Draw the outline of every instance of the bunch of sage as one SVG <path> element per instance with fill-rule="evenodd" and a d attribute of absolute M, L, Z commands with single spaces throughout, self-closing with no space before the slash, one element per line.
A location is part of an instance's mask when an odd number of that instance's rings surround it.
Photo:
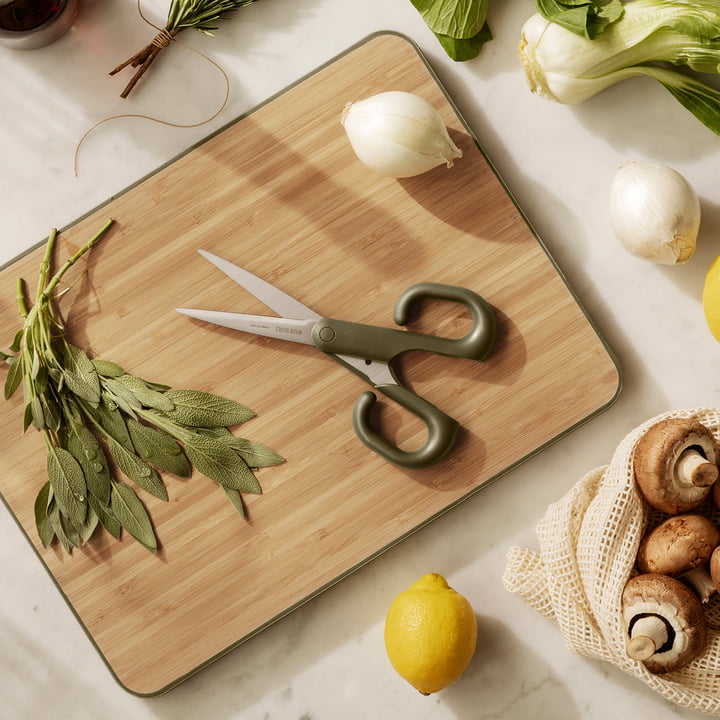
<path fill-rule="evenodd" d="M 254 418 L 253 411 L 235 401 L 202 391 L 175 389 L 134 376 L 112 361 L 90 358 L 85 351 L 69 342 L 55 300 L 71 288 L 57 289 L 64 275 L 112 227 L 111 219 L 51 276 L 51 264 L 57 231 L 50 232 L 41 264 L 34 304 L 28 307 L 24 280 L 17 281 L 17 302 L 24 322 L 7 353 L 0 353 L 8 368 L 3 394 L 9 400 L 21 386 L 24 398 L 24 433 L 31 425 L 43 434 L 47 453 L 47 480 L 36 496 L 34 511 L 38 536 L 46 548 L 57 539 L 68 553 L 87 542 L 100 525 L 118 539 L 124 529 L 151 552 L 157 552 L 158 542 L 150 516 L 130 481 L 155 497 L 168 501 L 168 493 L 161 472 L 188 478 L 194 468 L 220 485 L 238 512 L 244 516 L 242 493 L 262 493 L 253 469 L 282 463 L 285 459 L 263 445 L 234 435 L 228 428 Z"/>

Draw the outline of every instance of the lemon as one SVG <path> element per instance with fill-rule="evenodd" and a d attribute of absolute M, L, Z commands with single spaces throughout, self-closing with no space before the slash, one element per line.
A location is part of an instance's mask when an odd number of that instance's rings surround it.
<path fill-rule="evenodd" d="M 720 341 L 720 256 L 718 256 L 711 265 L 706 275 L 703 292 L 703 307 L 707 324 L 711 332 L 716 339 Z"/>
<path fill-rule="evenodd" d="M 384 638 L 387 655 L 396 672 L 422 694 L 428 695 L 439 691 L 457 680 L 466 669 L 475 652 L 477 636 L 477 622 L 473 608 L 467 599 L 449 586 L 444 577 L 434 572 L 423 577 L 395 598 L 390 607 L 386 618 Z"/>

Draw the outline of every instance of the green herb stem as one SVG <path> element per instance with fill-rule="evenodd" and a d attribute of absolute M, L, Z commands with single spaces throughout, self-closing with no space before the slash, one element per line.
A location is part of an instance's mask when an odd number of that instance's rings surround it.
<path fill-rule="evenodd" d="M 47 242 L 44 255 L 40 267 L 39 277 L 36 295 L 36 305 L 40 303 L 43 294 L 46 288 L 51 265 L 51 261 L 56 238 L 58 233 L 57 229 L 52 229 Z"/>
<path fill-rule="evenodd" d="M 22 317 L 27 318 L 28 314 L 28 310 L 26 302 L 25 293 L 25 287 L 24 282 L 22 278 L 18 278 L 16 282 L 16 298 L 19 309 Z"/>
<path fill-rule="evenodd" d="M 38 302 L 49 297 L 66 272 L 102 238 L 115 221 L 110 217 L 97 233 L 71 257 L 68 259 L 47 284 L 41 296 L 38 297 Z M 47 246 L 50 247 L 50 241 Z"/>

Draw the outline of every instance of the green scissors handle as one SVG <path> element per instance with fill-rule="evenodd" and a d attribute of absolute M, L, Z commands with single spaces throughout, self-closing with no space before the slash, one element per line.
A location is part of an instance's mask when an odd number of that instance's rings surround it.
<path fill-rule="evenodd" d="M 420 469 L 429 467 L 437 463 L 447 456 L 454 446 L 459 428 L 459 423 L 422 397 L 416 395 L 402 385 L 382 385 L 375 388 L 423 420 L 427 427 L 428 434 L 425 444 L 417 450 L 405 451 L 390 442 L 371 426 L 369 415 L 377 399 L 373 392 L 367 391 L 358 398 L 353 409 L 353 425 L 357 436 L 366 446 L 391 463 L 409 469 Z"/>
<path fill-rule="evenodd" d="M 411 286 L 399 297 L 394 310 L 394 321 L 403 326 L 410 320 L 414 306 L 421 300 L 436 299 L 459 303 L 467 307 L 472 316 L 472 327 L 464 337 L 455 339 L 330 319 L 321 319 L 312 327 L 312 341 L 318 349 L 329 354 L 378 390 L 423 420 L 428 430 L 427 442 L 416 451 L 404 451 L 391 443 L 372 427 L 369 416 L 377 398 L 373 392 L 365 392 L 356 403 L 353 415 L 355 432 L 365 445 L 387 460 L 397 465 L 412 469 L 429 467 L 443 459 L 454 446 L 459 426 L 455 420 L 430 403 L 399 384 L 390 363 L 400 353 L 412 350 L 425 351 L 440 355 L 482 361 L 486 359 L 494 347 L 496 336 L 496 320 L 491 306 L 477 293 L 462 287 L 426 282 Z M 366 369 L 348 364 L 342 356 L 365 359 Z M 380 363 L 380 374 L 374 373 L 373 360 Z"/>
<path fill-rule="evenodd" d="M 330 319 L 322 319 L 315 324 L 312 331 L 312 340 L 316 347 L 326 353 L 351 355 L 388 363 L 400 353 L 412 350 L 426 351 L 435 354 L 484 361 L 493 349 L 496 337 L 496 320 L 491 306 L 478 294 L 465 288 L 435 283 L 426 282 L 414 285 L 404 291 L 396 303 L 394 311 L 394 321 L 400 325 L 406 325 L 411 316 L 413 305 L 424 299 L 437 299 L 460 303 L 470 310 L 473 323 L 471 330 L 463 337 L 457 339 Z"/>

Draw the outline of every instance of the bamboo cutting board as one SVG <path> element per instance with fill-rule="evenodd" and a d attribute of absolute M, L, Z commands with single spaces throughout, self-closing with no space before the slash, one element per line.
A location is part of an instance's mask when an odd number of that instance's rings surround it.
<path fill-rule="evenodd" d="M 162 550 L 154 557 L 130 538 L 118 543 L 101 533 L 70 558 L 56 547 L 41 549 L 34 529 L 33 499 L 45 479 L 45 454 L 39 432 L 21 437 L 22 405 L 19 392 L 2 412 L 0 493 L 118 681 L 135 694 L 161 693 L 257 632 L 613 402 L 620 387 L 619 371 L 610 353 L 413 44 L 399 35 L 373 36 L 72 225 L 62 235 L 56 260 L 63 261 L 112 216 L 117 223 L 78 270 L 84 273 L 62 302 L 73 340 L 93 356 L 111 359 L 145 379 L 217 393 L 247 404 L 258 416 L 234 431 L 269 446 L 288 459 L 284 465 L 257 472 L 264 494 L 247 498 L 248 520 L 240 519 L 219 487 L 197 473 L 190 481 L 166 477 L 170 498 L 166 504 L 139 491 L 155 522 Z M 425 471 L 406 471 L 384 462 L 361 444 L 351 429 L 352 405 L 366 387 L 361 380 L 309 346 L 250 336 L 197 322 L 173 312 L 176 305 L 265 314 L 267 309 L 195 253 L 205 248 L 259 274 L 326 316 L 392 327 L 392 305 L 405 287 L 426 280 L 472 287 L 495 308 L 499 329 L 496 351 L 483 363 L 412 353 L 403 358 L 398 370 L 405 383 L 459 421 L 463 429 L 453 455 Z M 420 93 L 437 107 L 465 156 L 451 169 L 441 168 L 401 182 L 372 175 L 354 156 L 339 121 L 344 104 L 390 88 Z M 14 301 L 16 276 L 36 280 L 42 250 L 35 250 L 0 272 L 0 328 L 8 343 L 19 324 Z M 458 337 L 469 328 L 469 319 L 458 306 L 428 302 L 410 329 Z M 378 418 L 386 435 L 406 449 L 422 445 L 424 427 L 385 402 Z"/>

